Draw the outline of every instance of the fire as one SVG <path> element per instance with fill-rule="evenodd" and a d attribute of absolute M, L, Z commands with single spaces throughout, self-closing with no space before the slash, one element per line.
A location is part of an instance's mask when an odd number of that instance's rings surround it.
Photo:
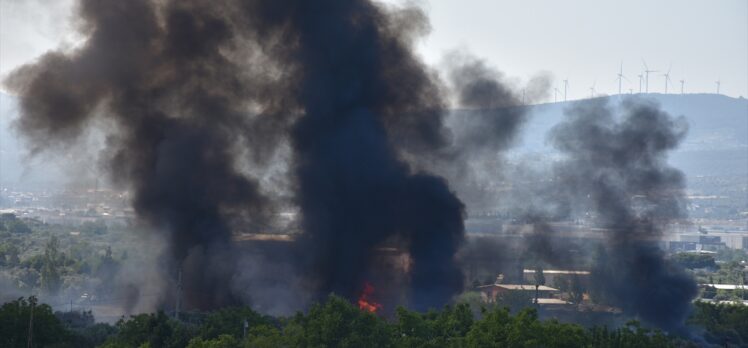
<path fill-rule="evenodd" d="M 375 289 L 370 283 L 367 282 L 364 284 L 364 288 L 358 300 L 358 305 L 361 310 L 370 312 L 371 313 L 376 313 L 383 306 L 380 304 L 375 302 L 370 298 L 373 293 Z"/>

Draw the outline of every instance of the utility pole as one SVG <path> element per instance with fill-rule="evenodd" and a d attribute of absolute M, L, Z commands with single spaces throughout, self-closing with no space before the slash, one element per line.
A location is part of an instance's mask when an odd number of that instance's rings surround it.
<path fill-rule="evenodd" d="M 243 339 L 246 339 L 246 335 L 248 327 L 248 322 L 246 318 L 245 318 L 243 322 Z"/>
<path fill-rule="evenodd" d="M 176 296 L 175 315 L 175 319 L 179 321 L 179 316 L 181 303 L 182 285 L 182 270 L 181 265 L 178 272 L 177 292 Z"/>
<path fill-rule="evenodd" d="M 36 302 L 36 298 L 32 296 L 29 299 L 31 306 L 30 312 L 29 329 L 27 345 L 27 348 L 32 348 L 33 346 L 33 320 L 34 310 Z"/>

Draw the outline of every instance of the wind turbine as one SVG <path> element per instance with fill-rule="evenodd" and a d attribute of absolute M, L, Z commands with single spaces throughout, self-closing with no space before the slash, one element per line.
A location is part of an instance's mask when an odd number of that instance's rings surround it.
<path fill-rule="evenodd" d="M 681 79 L 680 81 L 681 89 L 681 94 L 684 94 L 684 86 L 685 80 Z"/>
<path fill-rule="evenodd" d="M 716 93 L 719 94 L 720 92 L 721 81 L 718 79 L 719 80 L 715 81 L 716 87 Z"/>
<path fill-rule="evenodd" d="M 637 93 L 642 93 L 642 86 L 643 76 L 644 75 L 640 74 L 638 75 L 637 75 L 639 79 L 639 92 Z"/>
<path fill-rule="evenodd" d="M 672 82 L 672 80 L 670 78 L 670 73 L 672 66 L 672 64 L 671 64 L 667 72 L 667 73 L 661 75 L 665 78 L 665 92 L 663 93 L 667 94 L 668 88 L 668 81 Z"/>
<path fill-rule="evenodd" d="M 595 93 L 595 89 L 596 81 L 593 81 L 593 85 L 590 88 L 591 93 L 590 98 L 594 98 Z"/>
<path fill-rule="evenodd" d="M 625 80 L 629 81 L 622 73 L 622 63 L 621 61 L 620 69 L 618 75 L 617 74 L 618 80 L 618 94 L 621 95 L 622 93 L 622 79 L 627 79 Z"/>
<path fill-rule="evenodd" d="M 567 90 L 569 85 L 568 78 L 563 80 L 564 86 L 564 100 L 566 103 L 567 99 Z"/>
<path fill-rule="evenodd" d="M 645 68 L 644 72 L 645 74 L 645 93 L 648 93 L 648 79 L 649 73 L 654 72 L 658 72 L 655 70 L 649 70 L 649 68 L 643 58 L 642 61 Z"/>
<path fill-rule="evenodd" d="M 554 103 L 557 102 L 557 96 L 559 92 L 559 89 L 554 87 Z"/>

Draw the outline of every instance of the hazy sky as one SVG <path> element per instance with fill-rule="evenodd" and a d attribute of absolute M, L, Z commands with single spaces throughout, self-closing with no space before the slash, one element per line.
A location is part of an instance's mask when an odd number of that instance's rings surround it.
<path fill-rule="evenodd" d="M 616 76 L 623 61 L 623 71 L 630 81 L 623 81 L 623 91 L 640 89 L 637 75 L 643 70 L 642 58 L 657 73 L 650 73 L 650 92 L 664 92 L 664 78 L 661 74 L 672 64 L 670 92 L 680 93 L 680 80 L 685 79 L 685 93 L 716 92 L 715 80 L 721 80 L 721 93 L 733 96 L 748 96 L 748 0 L 631 0 L 623 1 L 601 0 L 527 0 L 517 1 L 477 0 L 422 0 L 417 2 L 430 16 L 433 32 L 418 45 L 419 52 L 428 63 L 437 65 L 448 50 L 464 49 L 486 60 L 509 76 L 524 79 L 540 71 L 550 71 L 555 77 L 555 85 L 561 89 L 563 79 L 568 78 L 570 83 L 569 98 L 589 97 L 591 85 L 595 84 L 596 93 L 614 94 L 618 90 Z M 0 74 L 4 76 L 12 69 L 52 48 L 73 44 L 76 39 L 70 21 L 72 0 L 0 0 Z M 402 0 L 386 0 L 393 3 L 402 3 Z"/>

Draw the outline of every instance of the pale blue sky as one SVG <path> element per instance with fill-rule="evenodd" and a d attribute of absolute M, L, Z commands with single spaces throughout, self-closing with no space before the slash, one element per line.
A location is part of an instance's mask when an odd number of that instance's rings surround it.
<path fill-rule="evenodd" d="M 568 77 L 570 83 L 569 98 L 577 98 L 590 96 L 589 88 L 595 82 L 597 93 L 617 93 L 616 75 L 622 60 L 624 72 L 631 82 L 624 81 L 622 89 L 638 91 L 639 85 L 637 76 L 643 70 L 642 59 L 646 60 L 650 69 L 664 71 L 672 64 L 670 92 L 680 92 L 680 79 L 685 79 L 686 93 L 716 92 L 715 80 L 721 79 L 721 93 L 736 97 L 742 95 L 748 97 L 748 0 L 566 0 L 562 1 L 544 0 L 501 1 L 491 0 L 423 0 L 415 2 L 425 9 L 431 18 L 432 32 L 417 47 L 425 62 L 437 65 L 448 50 L 465 49 L 487 61 L 510 76 L 524 79 L 540 71 L 550 71 L 556 78 L 556 86 L 561 88 L 561 80 Z M 0 74 L 4 75 L 13 68 L 49 49 L 74 43 L 76 39 L 69 21 L 72 0 L 0 0 Z M 659 72 L 650 74 L 650 92 L 664 92 L 664 77 Z M 403 0 L 385 0 L 402 4 Z"/>
<path fill-rule="evenodd" d="M 638 92 L 639 84 L 637 76 L 643 69 L 642 58 L 652 70 L 666 71 L 672 62 L 671 78 L 676 85 L 668 92 L 680 92 L 679 80 L 684 79 L 686 93 L 715 92 L 717 79 L 722 80 L 720 92 L 732 96 L 748 96 L 748 0 L 565 0 L 561 1 L 545 0 L 500 1 L 492 0 L 434 0 L 417 2 L 429 13 L 433 31 L 418 47 L 426 62 L 437 63 L 448 49 L 464 48 L 485 59 L 510 76 L 525 78 L 540 70 L 551 71 L 556 78 L 556 85 L 561 88 L 562 80 L 568 77 L 570 85 L 570 98 L 587 97 L 594 82 L 598 93 L 614 94 L 618 91 L 616 77 L 622 60 L 624 74 L 632 81 L 623 83 L 624 91 L 631 88 Z M 659 72 L 650 74 L 650 92 L 664 92 L 664 77 Z"/>

